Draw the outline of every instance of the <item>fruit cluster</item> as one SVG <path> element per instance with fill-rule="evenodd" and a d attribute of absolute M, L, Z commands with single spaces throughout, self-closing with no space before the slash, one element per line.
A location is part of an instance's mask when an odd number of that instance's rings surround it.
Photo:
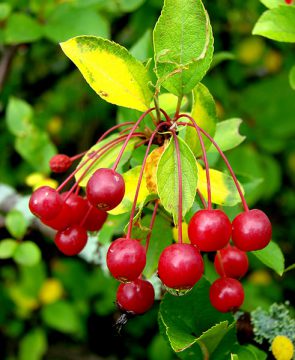
<path fill-rule="evenodd" d="M 220 278 L 211 285 L 209 297 L 212 304 L 216 309 L 222 312 L 232 311 L 242 305 L 244 297 L 243 287 L 238 280 L 247 273 L 248 263 L 246 252 L 262 249 L 268 244 L 271 238 L 271 224 L 267 216 L 260 209 L 249 210 L 239 184 L 225 156 L 213 139 L 187 114 L 178 114 L 172 120 L 163 110 L 159 109 L 166 119 L 158 121 L 154 130 L 146 133 L 136 132 L 140 123 L 154 109 L 150 109 L 134 123 L 130 122 L 117 125 L 105 133 L 98 142 L 105 138 L 109 133 L 121 127 L 133 126 L 119 132 L 116 140 L 110 140 L 96 151 L 91 151 L 73 173 L 55 190 L 46 186 L 38 189 L 32 194 L 29 204 L 30 210 L 45 224 L 56 230 L 55 244 L 66 255 L 77 255 L 87 243 L 87 231 L 99 231 L 106 220 L 108 211 L 119 205 L 124 197 L 125 191 L 124 179 L 116 170 L 125 149 L 131 138 L 138 138 L 138 147 L 147 145 L 134 197 L 127 234 L 111 243 L 107 255 L 107 265 L 112 276 L 121 282 L 117 292 L 117 304 L 123 311 L 135 314 L 143 314 L 153 305 L 155 293 L 152 284 L 143 278 L 142 274 L 146 264 L 146 257 L 153 226 L 161 200 L 156 199 L 150 227 L 150 231 L 146 239 L 145 247 L 141 244 L 140 239 L 132 239 L 132 230 L 138 196 L 148 155 L 152 144 L 157 143 L 162 135 L 161 128 L 165 130 L 165 140 L 169 131 L 174 141 L 177 154 L 179 187 L 178 206 L 178 223 L 179 241 L 165 248 L 160 256 L 158 266 L 158 275 L 167 290 L 176 295 L 183 295 L 193 287 L 204 274 L 203 252 L 216 252 L 214 264 Z M 175 124 L 179 126 L 191 126 L 195 128 L 202 150 L 202 159 L 205 164 L 207 179 L 207 203 L 197 190 L 204 207 L 193 215 L 187 228 L 190 244 L 182 242 L 182 197 L 183 189 L 180 152 Z M 223 211 L 212 208 L 209 168 L 204 144 L 201 133 L 207 137 L 215 146 L 228 167 L 239 192 L 245 211 L 237 216 L 232 223 Z M 79 184 L 99 158 L 121 142 L 124 142 L 112 168 L 99 168 L 90 177 L 87 183 L 84 196 L 78 195 L 81 190 Z M 65 155 L 60 154 L 53 157 L 50 162 L 51 171 L 61 173 L 71 168 L 72 162 L 84 154 L 70 158 Z M 82 169 L 83 173 L 69 191 L 60 193 L 61 189 Z M 178 121 L 186 116 L 191 123 Z M 229 244 L 231 238 L 233 245 Z"/>

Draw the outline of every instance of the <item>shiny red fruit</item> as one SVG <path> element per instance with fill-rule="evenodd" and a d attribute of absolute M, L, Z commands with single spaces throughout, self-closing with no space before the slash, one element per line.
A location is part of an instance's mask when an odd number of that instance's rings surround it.
<path fill-rule="evenodd" d="M 142 272 L 145 266 L 146 262 L 146 253 L 144 248 L 139 241 L 133 239 L 119 238 L 112 243 L 109 248 L 107 254 L 107 265 L 112 276 L 120 281 L 125 282 L 135 280 Z"/>
<path fill-rule="evenodd" d="M 55 155 L 50 159 L 49 164 L 51 171 L 57 173 L 62 173 L 68 170 L 72 164 L 72 162 L 71 158 L 64 154 L 59 154 Z"/>
<path fill-rule="evenodd" d="M 90 204 L 88 202 L 88 211 L 90 208 L 90 212 L 88 213 L 86 218 L 83 224 L 83 227 L 89 231 L 99 231 L 105 222 L 107 218 L 108 214 L 104 211 L 98 209 L 94 207 Z"/>
<path fill-rule="evenodd" d="M 66 255 L 71 256 L 76 255 L 82 251 L 82 250 L 85 246 L 87 242 L 87 233 L 85 229 L 81 227 L 76 225 L 77 226 L 72 226 L 68 228 L 65 230 L 57 232 L 57 233 L 54 240 L 56 245 L 60 251 Z"/>
<path fill-rule="evenodd" d="M 61 211 L 63 203 L 62 199 L 59 193 L 54 189 L 48 186 L 42 186 L 33 192 L 29 201 L 29 207 L 31 212 L 38 217 L 47 220 L 49 220 L 57 216 L 57 214 Z"/>
<path fill-rule="evenodd" d="M 231 225 L 230 221 L 224 212 L 220 210 L 208 210 L 206 209 L 197 211 L 191 219 L 189 223 L 188 230 L 188 235 L 191 243 L 197 246 L 200 251 L 216 251 L 225 247 L 228 243 L 230 239 L 231 233 Z"/>
<path fill-rule="evenodd" d="M 96 170 L 89 180 L 86 187 L 86 194 L 89 201 L 94 207 L 98 207 L 99 209 L 107 211 L 112 209 L 119 205 L 123 198 L 125 193 L 125 185 L 123 177 L 118 173 L 111 169 L 103 168 Z"/>
<path fill-rule="evenodd" d="M 70 224 L 73 225 L 78 225 L 82 221 L 85 216 L 88 209 L 88 204 L 87 200 L 78 195 L 74 193 L 71 193 L 68 197 L 69 192 L 65 192 L 61 194 L 62 198 L 66 203 L 69 209 L 70 215 Z"/>
<path fill-rule="evenodd" d="M 262 249 L 266 247 L 269 243 L 271 239 L 272 235 L 272 228 L 271 223 L 269 219 L 265 213 L 257 209 L 253 209 L 240 214 L 233 220 L 232 227 L 232 239 L 236 247 L 244 251 L 253 251 Z"/>
<path fill-rule="evenodd" d="M 241 284 L 238 280 L 231 278 L 224 277 L 219 279 L 218 279 L 211 285 L 209 295 L 212 306 L 221 312 L 227 312 L 238 309 L 242 304 L 244 300 L 244 292 L 243 288 Z"/>
<path fill-rule="evenodd" d="M 142 314 L 148 311 L 152 306 L 154 302 L 154 289 L 151 283 L 147 281 L 141 279 L 137 279 L 130 283 L 120 284 L 117 291 L 117 303 L 120 308 L 125 311 L 130 312 L 136 315 Z"/>
<path fill-rule="evenodd" d="M 232 278 L 240 278 L 244 276 L 248 270 L 249 264 L 247 254 L 243 251 L 234 246 L 228 246 L 225 248 L 220 250 L 215 256 L 214 265 L 217 272 L 220 276 L 224 276 Z"/>
<path fill-rule="evenodd" d="M 204 266 L 202 257 L 196 247 L 190 244 L 181 244 L 173 244 L 164 249 L 160 256 L 158 267 L 158 275 L 165 286 L 172 289 L 183 290 L 192 288 L 202 276 L 204 271 Z"/>

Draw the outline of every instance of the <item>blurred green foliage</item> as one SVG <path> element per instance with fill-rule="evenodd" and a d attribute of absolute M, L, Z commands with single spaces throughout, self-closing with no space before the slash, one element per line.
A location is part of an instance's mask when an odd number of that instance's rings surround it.
<path fill-rule="evenodd" d="M 52 241 L 52 234 L 33 221 L 27 209 L 27 197 L 33 184 L 29 177 L 36 171 L 45 182 L 49 174 L 48 159 L 57 152 L 73 155 L 90 148 L 102 132 L 118 121 L 127 120 L 134 114 L 122 109 L 116 114 L 114 107 L 102 101 L 89 87 L 80 74 L 63 54 L 58 43 L 76 35 L 89 34 L 111 38 L 130 49 L 134 56 L 143 61 L 151 57 L 151 32 L 162 6 L 162 0 L 8 0 L 0 3 L 0 101 L 1 131 L 0 184 L 0 208 L 1 213 L 0 270 L 0 345 L 1 357 L 8 360 L 69 359 L 128 359 L 170 360 L 176 358 L 167 344 L 158 334 L 157 317 L 157 303 L 149 313 L 131 320 L 119 336 L 113 326 L 119 315 L 113 302 L 117 285 L 106 273 L 103 258 L 112 236 L 121 234 L 126 223 L 126 216 L 110 216 L 99 238 L 105 244 L 97 248 L 96 237 L 79 258 L 68 259 L 58 253 Z M 242 118 L 241 134 L 247 136 L 246 142 L 228 153 L 230 161 L 246 189 L 246 196 L 251 206 L 263 208 L 270 215 L 274 228 L 274 240 L 280 244 L 285 254 L 287 267 L 294 262 L 295 244 L 294 214 L 295 210 L 295 93 L 290 86 L 289 79 L 294 89 L 294 69 L 288 74 L 295 62 L 294 45 L 276 42 L 251 34 L 253 27 L 265 8 L 258 0 L 228 0 L 210 1 L 205 2 L 213 26 L 215 53 L 215 65 L 203 81 L 216 100 L 219 119 Z M 245 282 L 246 299 L 243 309 L 250 312 L 258 306 L 266 309 L 273 303 L 289 299 L 294 308 L 295 288 L 292 270 L 281 277 L 266 269 L 253 254 L 250 258 L 251 271 Z M 211 163 L 222 168 L 220 160 L 214 153 L 209 155 Z M 212 259 L 208 259 L 206 269 L 208 279 L 212 274 Z M 228 211 L 232 217 L 240 210 L 237 206 Z M 167 223 L 159 219 L 156 228 L 162 229 Z M 162 306 L 171 306 L 168 296 Z M 245 348 L 246 357 L 255 350 Z M 131 161 L 137 165 L 135 151 Z M 142 223 L 149 223 L 150 215 Z M 156 255 L 161 250 L 154 249 Z"/>

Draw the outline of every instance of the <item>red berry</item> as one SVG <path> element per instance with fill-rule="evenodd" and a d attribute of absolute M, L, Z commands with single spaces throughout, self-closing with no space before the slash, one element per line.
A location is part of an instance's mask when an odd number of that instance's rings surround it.
<path fill-rule="evenodd" d="M 61 211 L 63 202 L 61 197 L 59 193 L 54 189 L 48 186 L 42 186 L 33 192 L 30 199 L 29 204 L 30 211 L 35 215 L 40 218 L 47 220 L 49 220 L 55 217 Z"/>
<path fill-rule="evenodd" d="M 68 197 L 68 192 L 65 192 L 61 194 L 63 200 L 65 200 L 67 205 L 69 209 L 71 221 L 70 222 L 71 225 L 75 225 L 80 223 L 83 219 L 88 209 L 88 205 L 87 200 L 76 194 L 72 193 Z"/>
<path fill-rule="evenodd" d="M 289 5 L 292 4 L 293 0 L 285 0 L 285 3 Z"/>
<path fill-rule="evenodd" d="M 62 231 L 57 232 L 57 233 L 54 240 L 56 245 L 60 251 L 66 255 L 71 256 L 76 255 L 82 251 L 87 242 L 87 233 L 85 229 L 79 226 L 75 225 L 74 225 Z"/>
<path fill-rule="evenodd" d="M 244 276 L 248 270 L 248 258 L 246 253 L 237 248 L 233 246 L 227 246 L 226 248 L 222 249 L 216 254 L 214 262 L 215 269 L 220 276 L 224 276 L 232 278 L 240 278 Z"/>
<path fill-rule="evenodd" d="M 64 230 L 70 226 L 71 224 L 71 218 L 70 209 L 68 205 L 64 202 L 61 211 L 52 219 L 48 220 L 41 218 L 41 221 L 46 225 L 52 228 L 52 229 L 59 230 L 59 231 Z"/>
<path fill-rule="evenodd" d="M 178 244 L 173 244 L 164 249 L 160 256 L 158 267 L 158 274 L 161 280 L 166 287 L 179 290 L 191 289 L 202 276 L 204 269 L 203 259 L 196 247 L 190 244 L 184 244 L 176 243 Z"/>
<path fill-rule="evenodd" d="M 200 251 L 216 251 L 225 247 L 228 243 L 230 239 L 231 233 L 231 225 L 230 221 L 224 212 L 220 210 L 208 210 L 206 209 L 197 211 L 191 219 L 189 223 L 188 230 L 188 235 L 191 243 L 199 248 Z"/>
<path fill-rule="evenodd" d="M 97 170 L 96 170 L 89 180 L 86 187 L 86 191 L 87 197 L 90 203 L 94 206 L 106 211 L 114 208 L 119 205 L 123 198 L 125 193 L 125 185 L 123 177 L 118 173 L 111 169 L 102 168 Z"/>
<path fill-rule="evenodd" d="M 211 286 L 209 295 L 212 306 L 221 312 L 226 312 L 234 310 L 240 307 L 244 300 L 244 292 L 243 288 L 241 284 L 238 280 L 231 278 L 224 277 L 216 280 Z"/>
<path fill-rule="evenodd" d="M 123 282 L 135 280 L 142 272 L 145 266 L 146 262 L 146 253 L 144 248 L 138 241 L 133 239 L 119 238 L 113 242 L 110 246 L 108 250 L 107 257 L 107 265 L 113 277 Z"/>
<path fill-rule="evenodd" d="M 117 303 L 120 308 L 128 312 L 131 312 L 136 315 L 145 313 L 152 307 L 154 300 L 154 289 L 151 283 L 147 281 L 141 279 L 137 279 L 132 282 L 128 283 L 120 284 L 117 291 Z"/>
<path fill-rule="evenodd" d="M 272 227 L 269 219 L 263 211 L 257 209 L 253 209 L 240 214 L 233 220 L 232 227 L 232 239 L 235 245 L 240 249 L 244 251 L 253 251 L 262 249 L 266 247 L 270 241 L 272 236 Z"/>
<path fill-rule="evenodd" d="M 56 154 L 58 155 L 54 155 L 50 160 L 49 163 L 51 171 L 57 173 L 62 173 L 68 170 L 72 164 L 72 162 L 71 158 L 66 155 L 62 154 Z"/>
<path fill-rule="evenodd" d="M 91 209 L 83 223 L 83 227 L 89 231 L 99 231 L 105 222 L 107 218 L 108 214 L 104 211 L 98 209 L 94 207 L 90 204 L 88 202 L 88 210 Z"/>

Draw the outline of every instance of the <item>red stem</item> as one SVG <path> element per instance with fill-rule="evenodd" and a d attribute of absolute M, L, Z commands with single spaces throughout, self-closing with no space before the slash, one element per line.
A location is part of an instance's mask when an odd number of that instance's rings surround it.
<path fill-rule="evenodd" d="M 105 132 L 97 141 L 97 143 L 101 141 L 102 140 L 113 131 L 121 127 L 134 124 L 134 122 L 124 122 L 126 123 L 122 123 L 114 126 Z"/>
<path fill-rule="evenodd" d="M 88 159 L 83 162 L 67 177 L 63 183 L 61 183 L 57 189 L 57 191 L 60 191 L 76 174 L 79 170 L 85 166 L 88 162 L 94 158 L 87 170 L 96 162 L 98 158 L 106 152 L 106 151 L 103 150 L 107 150 L 107 151 L 115 145 L 116 145 L 124 140 L 127 136 L 128 135 L 125 135 L 120 137 L 109 142 L 100 148 L 89 155 Z M 135 136 L 139 135 L 136 133 L 134 133 L 134 137 Z M 102 154 L 98 153 L 102 152 Z"/>
<path fill-rule="evenodd" d="M 208 138 L 215 147 L 224 161 L 232 177 L 240 197 L 243 205 L 244 209 L 245 212 L 249 211 L 249 209 L 245 198 L 243 194 L 242 190 L 235 174 L 229 162 L 223 152 L 215 141 L 206 131 L 201 128 L 199 128 L 202 133 Z M 179 125 L 187 125 L 192 126 L 191 124 L 183 123 L 179 123 Z"/>
<path fill-rule="evenodd" d="M 161 122 L 161 123 L 157 125 L 156 129 L 153 132 L 149 140 L 145 154 L 142 164 L 138 180 L 134 198 L 131 212 L 130 217 L 126 238 L 131 238 L 131 235 L 133 223 L 133 219 L 135 215 L 136 206 L 139 193 L 142 180 L 146 162 L 148 157 L 150 148 L 152 144 L 152 142 L 158 130 L 161 126 L 169 124 L 166 122 Z"/>
<path fill-rule="evenodd" d="M 182 183 L 182 175 L 181 160 L 179 144 L 177 136 L 175 131 L 173 130 L 172 129 L 172 134 L 174 139 L 175 147 L 177 158 L 178 179 L 179 194 L 178 201 L 178 241 L 181 245 L 183 241 L 182 236 L 182 204 L 183 200 Z"/>
<path fill-rule="evenodd" d="M 152 233 L 153 228 L 155 221 L 158 208 L 159 204 L 159 200 L 157 199 L 155 202 L 155 204 L 151 220 L 149 228 L 150 228 L 150 231 L 148 235 L 147 235 L 145 248 L 146 252 L 147 253 L 149 246 Z"/>
<path fill-rule="evenodd" d="M 207 206 L 207 205 L 205 200 L 199 189 L 197 189 L 197 193 L 202 203 L 202 204 L 206 210 Z"/>
<path fill-rule="evenodd" d="M 196 123 L 194 119 L 190 116 L 186 114 L 182 114 L 177 117 L 177 120 L 181 118 L 181 117 L 185 117 L 189 119 L 192 123 L 194 128 L 196 129 L 201 147 L 202 151 L 203 159 L 205 164 L 206 176 L 207 184 L 208 210 L 211 210 L 212 208 L 211 186 L 210 178 L 209 167 L 207 158 L 206 151 L 203 139 L 201 134 L 200 131 L 201 130 Z"/>
<path fill-rule="evenodd" d="M 112 168 L 115 171 L 120 161 L 126 147 L 131 137 L 139 125 L 142 120 L 150 113 L 154 110 L 155 110 L 155 108 L 151 108 L 149 109 L 143 113 L 132 128 L 125 141 Z"/>
<path fill-rule="evenodd" d="M 226 277 L 226 275 L 223 264 L 222 259 L 220 252 L 221 251 L 217 251 L 217 255 L 218 261 L 219 262 L 222 273 L 222 276 L 225 277 Z"/>

